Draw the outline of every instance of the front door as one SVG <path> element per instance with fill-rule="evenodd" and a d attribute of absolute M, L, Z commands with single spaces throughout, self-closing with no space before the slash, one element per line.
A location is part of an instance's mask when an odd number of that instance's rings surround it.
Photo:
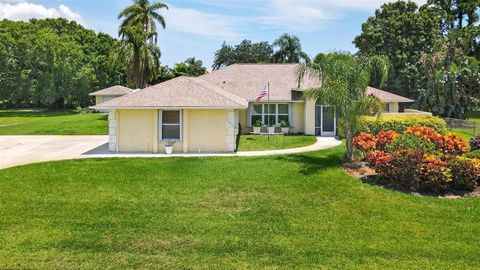
<path fill-rule="evenodd" d="M 328 105 L 315 105 L 315 134 L 318 136 L 336 136 L 336 122 L 335 107 Z"/>

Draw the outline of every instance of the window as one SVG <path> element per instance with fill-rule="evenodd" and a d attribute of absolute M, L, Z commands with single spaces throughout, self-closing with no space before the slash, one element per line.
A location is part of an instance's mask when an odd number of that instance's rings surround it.
<path fill-rule="evenodd" d="M 258 120 L 262 121 L 262 125 L 276 125 L 283 120 L 288 122 L 290 118 L 289 115 L 290 108 L 289 104 L 254 104 L 251 108 L 251 116 L 250 120 L 252 125 Z"/>
<path fill-rule="evenodd" d="M 390 103 L 384 103 L 383 106 L 383 112 L 390 112 Z"/>
<path fill-rule="evenodd" d="M 180 140 L 181 138 L 181 111 L 175 110 L 177 111 L 160 111 L 161 117 L 161 126 L 160 124 L 161 132 L 161 140 Z"/>

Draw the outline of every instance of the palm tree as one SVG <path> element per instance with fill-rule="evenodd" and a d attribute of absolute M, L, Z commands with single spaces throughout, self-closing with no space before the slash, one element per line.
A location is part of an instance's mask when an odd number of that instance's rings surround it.
<path fill-rule="evenodd" d="M 156 33 L 151 36 L 149 41 L 152 43 L 157 43 L 157 34 L 156 23 L 158 23 L 165 29 L 166 25 L 165 21 L 162 15 L 158 14 L 158 10 L 163 9 L 167 9 L 168 11 L 168 7 L 165 3 L 157 2 L 151 3 L 150 0 L 133 0 L 133 4 L 127 7 L 120 12 L 118 16 L 118 20 L 123 18 L 119 31 L 119 36 L 124 37 L 124 31 L 130 27 L 136 25 L 142 25 L 145 32 L 150 33 Z"/>
<path fill-rule="evenodd" d="M 379 99 L 375 97 L 367 95 L 366 90 L 369 83 L 374 75 L 383 84 L 388 77 L 390 64 L 387 57 L 381 56 L 357 56 L 341 52 L 319 55 L 314 62 L 301 65 L 298 72 L 298 79 L 300 80 L 306 76 L 313 76 L 318 78 L 320 87 L 307 90 L 305 94 L 306 98 L 310 98 L 318 100 L 324 104 L 333 104 L 336 108 L 336 113 L 340 120 L 344 124 L 346 140 L 347 151 L 346 160 L 351 161 L 353 157 L 353 149 L 352 142 L 353 134 L 358 130 L 358 126 L 361 116 L 370 113 L 380 113 L 382 110 L 382 105 Z"/>
<path fill-rule="evenodd" d="M 123 66 L 127 71 L 127 79 L 133 84 L 135 88 L 143 88 L 147 85 L 148 81 L 155 79 L 160 68 L 160 60 L 161 53 L 159 48 L 156 44 L 145 42 L 155 34 L 153 33 L 145 33 L 142 27 L 138 26 L 133 26 L 124 30 L 124 37 L 116 45 L 110 57 L 110 66 Z"/>
<path fill-rule="evenodd" d="M 310 60 L 307 54 L 303 52 L 300 40 L 297 36 L 285 33 L 272 43 L 273 47 L 278 47 L 278 50 L 274 53 L 272 57 L 272 61 L 276 63 L 300 63 L 301 61 L 305 62 L 309 62 Z"/>
<path fill-rule="evenodd" d="M 133 4 L 123 9 L 117 17 L 122 20 L 119 30 L 119 35 L 121 38 L 119 45 L 115 50 L 110 63 L 120 63 L 124 65 L 129 72 L 129 77 L 136 88 L 144 88 L 148 82 L 154 79 L 160 67 L 160 50 L 156 44 L 158 35 L 156 24 L 158 23 L 165 29 L 165 20 L 157 11 L 163 8 L 168 9 L 167 5 L 163 3 L 157 2 L 152 3 L 148 0 L 133 0 Z"/>

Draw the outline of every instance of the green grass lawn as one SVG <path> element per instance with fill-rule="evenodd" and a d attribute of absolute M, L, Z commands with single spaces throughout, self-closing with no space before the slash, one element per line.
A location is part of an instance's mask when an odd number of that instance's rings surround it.
<path fill-rule="evenodd" d="M 106 115 L 96 113 L 86 114 L 77 114 L 70 111 L 54 111 L 32 110 L 0 110 L 0 135 L 101 135 L 108 134 L 108 121 Z"/>
<path fill-rule="evenodd" d="M 451 130 L 451 132 L 453 132 L 468 141 L 469 140 L 476 135 L 480 134 L 480 111 L 473 111 L 475 112 L 470 112 L 470 114 L 467 120 L 474 122 L 476 125 L 475 131 L 471 128 L 456 128 Z"/>
<path fill-rule="evenodd" d="M 339 269 L 456 269 L 477 268 L 480 264 L 480 198 L 446 199 L 409 195 L 366 184 L 346 174 L 339 166 L 344 148 L 336 148 L 314 153 L 284 156 L 229 158 L 101 159 L 52 162 L 12 168 L 0 171 L 0 269 L 159 269 Z"/>
<path fill-rule="evenodd" d="M 261 135 L 241 135 L 240 140 L 238 146 L 238 151 L 249 151 L 266 150 L 283 149 L 294 148 L 313 144 L 317 141 L 315 136 L 301 135 L 275 135 L 271 136 Z"/>

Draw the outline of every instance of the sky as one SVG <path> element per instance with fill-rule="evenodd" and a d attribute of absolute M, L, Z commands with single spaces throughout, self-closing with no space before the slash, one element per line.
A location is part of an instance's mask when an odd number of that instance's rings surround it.
<path fill-rule="evenodd" d="M 208 68 L 212 65 L 215 51 L 219 49 L 223 41 L 233 45 L 244 39 L 249 39 L 255 42 L 264 41 L 271 42 L 284 33 L 294 34 L 300 38 L 304 51 L 313 58 L 317 53 L 338 50 L 355 52 L 356 49 L 352 41 L 361 31 L 361 26 L 386 0 L 161 0 L 169 6 L 169 10 L 161 10 L 167 25 L 165 30 L 159 30 L 158 44 L 162 52 L 161 64 L 171 66 L 192 56 L 202 60 Z M 0 19 L 25 20 L 33 18 L 62 17 L 79 22 L 85 27 L 100 32 L 105 32 L 116 38 L 119 23 L 117 16 L 122 9 L 130 4 L 132 0 L 0 0 Z M 419 4 L 424 4 L 427 0 L 414 0 Z"/>

